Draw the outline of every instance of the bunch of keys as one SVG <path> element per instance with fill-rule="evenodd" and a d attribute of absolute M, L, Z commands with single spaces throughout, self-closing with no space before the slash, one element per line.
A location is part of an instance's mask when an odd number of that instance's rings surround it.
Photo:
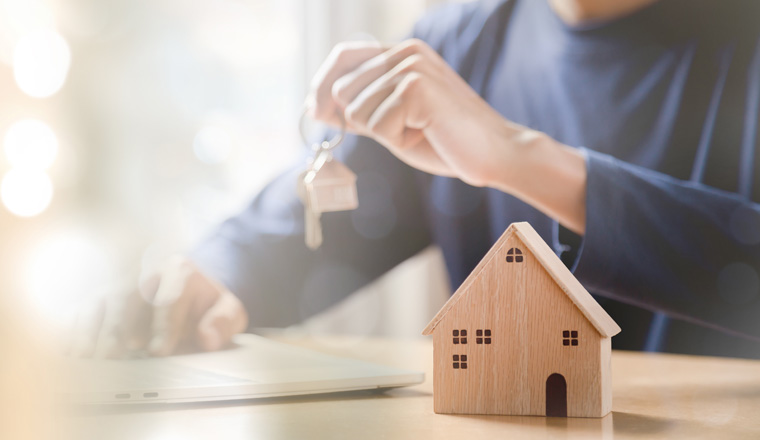
<path fill-rule="evenodd" d="M 308 248 L 314 250 L 320 247 L 323 240 L 321 224 L 321 214 L 325 212 L 344 211 L 356 209 L 358 205 L 356 186 L 356 175 L 345 165 L 333 157 L 331 151 L 341 143 L 345 135 L 345 122 L 341 117 L 342 125 L 340 133 L 330 140 L 312 145 L 314 155 L 306 169 L 298 176 L 297 187 L 298 195 L 304 205 L 305 213 L 305 242 Z M 304 110 L 299 124 L 300 134 L 305 143 L 309 143 L 304 131 L 304 123 L 307 115 Z"/>

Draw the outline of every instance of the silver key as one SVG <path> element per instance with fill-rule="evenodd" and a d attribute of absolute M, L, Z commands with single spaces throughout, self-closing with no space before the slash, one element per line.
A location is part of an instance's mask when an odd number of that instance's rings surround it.
<path fill-rule="evenodd" d="M 305 208 L 305 241 L 308 248 L 312 250 L 315 250 L 321 246 L 323 239 L 321 220 L 321 214 L 310 207 L 307 201 L 307 205 Z"/>
<path fill-rule="evenodd" d="M 299 197 L 304 205 L 304 213 L 305 243 L 309 249 L 314 250 L 318 248 L 322 242 L 321 213 L 315 211 L 312 207 L 310 195 L 305 182 L 305 178 L 309 173 L 311 169 L 307 169 L 299 175 L 297 185 Z"/>
<path fill-rule="evenodd" d="M 304 215 L 305 241 L 308 248 L 314 250 L 321 246 L 323 239 L 321 223 L 321 213 L 356 209 L 358 205 L 358 200 L 356 188 L 356 175 L 346 166 L 332 157 L 331 151 L 341 142 L 345 133 L 345 123 L 342 130 L 334 139 L 313 146 L 315 155 L 306 170 L 299 175 L 297 185 L 298 194 L 304 205 Z M 302 139 L 307 140 L 302 130 L 306 113 L 303 112 L 300 123 Z"/>

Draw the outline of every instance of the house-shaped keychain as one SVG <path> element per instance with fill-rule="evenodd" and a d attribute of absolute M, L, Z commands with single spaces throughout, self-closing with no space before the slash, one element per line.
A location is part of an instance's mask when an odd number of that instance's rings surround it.
<path fill-rule="evenodd" d="M 620 332 L 620 328 L 575 278 L 557 256 L 529 224 L 524 222 L 512 224 L 423 331 L 425 335 L 434 335 L 434 409 L 436 413 L 522 415 L 577 417 L 602 417 L 611 411 L 612 398 L 610 357 L 611 353 L 611 337 Z"/>
<path fill-rule="evenodd" d="M 352 210 L 358 208 L 358 200 L 356 188 L 356 182 L 357 176 L 344 164 L 336 160 L 328 159 L 316 170 L 309 173 L 305 176 L 304 181 L 306 188 L 306 193 L 310 198 L 311 208 L 320 213 L 338 211 Z"/>

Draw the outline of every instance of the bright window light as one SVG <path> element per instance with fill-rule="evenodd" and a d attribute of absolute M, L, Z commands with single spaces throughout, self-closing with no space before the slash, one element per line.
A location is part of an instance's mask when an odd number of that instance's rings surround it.
<path fill-rule="evenodd" d="M 30 217 L 35 216 L 43 212 L 49 205 L 53 196 L 53 185 L 50 179 L 45 172 L 36 170 L 11 169 L 4 177 L 0 186 L 0 194 L 3 203 L 10 212 L 21 217 Z"/>
<path fill-rule="evenodd" d="M 49 168 L 55 160 L 58 148 L 58 141 L 53 131 L 47 125 L 40 121 L 31 119 L 16 122 L 7 130 L 4 140 L 4 147 L 6 156 L 13 168 L 42 170 Z"/>
<path fill-rule="evenodd" d="M 37 30 L 21 38 L 15 46 L 13 59 L 14 77 L 20 89 L 25 93 L 33 97 L 40 98 L 48 97 L 56 93 L 63 86 L 70 66 L 71 56 L 69 46 L 62 36 L 51 30 Z"/>

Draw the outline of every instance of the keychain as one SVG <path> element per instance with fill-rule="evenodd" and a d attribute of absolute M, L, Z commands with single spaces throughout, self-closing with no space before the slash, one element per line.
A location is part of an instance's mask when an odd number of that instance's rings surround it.
<path fill-rule="evenodd" d="M 356 186 L 356 175 L 345 165 L 333 157 L 331 151 L 343 141 L 345 134 L 345 121 L 341 115 L 342 124 L 340 133 L 328 141 L 312 144 L 314 154 L 307 167 L 298 177 L 297 186 L 298 195 L 304 205 L 305 219 L 305 242 L 308 248 L 314 250 L 320 247 L 323 240 L 321 224 L 321 214 L 325 212 L 344 211 L 356 209 L 358 205 Z M 304 125 L 307 115 L 304 109 L 299 124 L 299 130 L 304 143 L 308 145 L 308 140 L 304 130 Z"/>

